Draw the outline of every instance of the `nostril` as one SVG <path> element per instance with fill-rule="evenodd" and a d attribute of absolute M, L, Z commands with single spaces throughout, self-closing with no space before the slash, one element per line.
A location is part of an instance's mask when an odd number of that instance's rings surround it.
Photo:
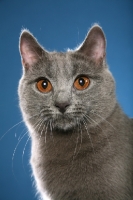
<path fill-rule="evenodd" d="M 56 102 L 55 104 L 55 108 L 56 106 L 60 112 L 64 113 L 65 112 L 67 108 L 70 104 L 67 102 L 59 103 L 61 102 Z"/>

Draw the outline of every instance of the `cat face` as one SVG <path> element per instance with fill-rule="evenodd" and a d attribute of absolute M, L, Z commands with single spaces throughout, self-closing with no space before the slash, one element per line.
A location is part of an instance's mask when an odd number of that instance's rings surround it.
<path fill-rule="evenodd" d="M 95 126 L 108 117 L 112 111 L 115 105 L 114 84 L 112 76 L 107 67 L 105 60 L 105 38 L 102 29 L 98 26 L 94 26 L 90 31 L 82 45 L 77 50 L 64 53 L 60 53 L 54 52 L 50 53 L 43 49 L 29 32 L 25 31 L 21 34 L 20 43 L 20 53 L 21 53 L 24 72 L 19 85 L 19 90 L 20 106 L 24 117 L 28 125 L 35 128 L 40 126 L 41 127 L 45 126 L 64 131 L 77 128 L 76 126 L 89 124 L 90 127 Z"/>

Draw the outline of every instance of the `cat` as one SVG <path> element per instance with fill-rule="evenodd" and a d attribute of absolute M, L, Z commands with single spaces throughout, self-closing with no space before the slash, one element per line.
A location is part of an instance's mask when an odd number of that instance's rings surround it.
<path fill-rule="evenodd" d="M 21 33 L 19 46 L 23 69 L 23 74 L 20 80 L 18 90 L 20 106 L 25 124 L 27 125 L 31 139 L 31 157 L 30 162 L 35 180 L 37 189 L 41 199 L 58 200 L 133 200 L 133 120 L 124 114 L 117 101 L 115 93 L 115 82 L 106 62 L 106 40 L 105 35 L 102 29 L 98 24 L 94 24 L 91 28 L 82 44 L 74 50 L 69 50 L 66 52 L 48 52 L 38 43 L 36 39 L 28 30 L 24 29 Z"/>

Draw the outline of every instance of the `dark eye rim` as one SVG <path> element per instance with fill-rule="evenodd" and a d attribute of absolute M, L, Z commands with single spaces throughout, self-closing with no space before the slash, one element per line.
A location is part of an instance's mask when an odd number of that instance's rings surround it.
<path fill-rule="evenodd" d="M 40 82 L 38 81 L 44 80 L 45 82 L 45 80 L 49 82 L 50 82 L 47 78 L 43 77 L 40 77 L 36 79 L 35 82 Z"/>
<path fill-rule="evenodd" d="M 87 75 L 85 74 L 81 74 L 77 76 L 74 81 L 75 81 L 79 78 L 83 78 L 84 77 L 89 79 L 91 78 Z"/>

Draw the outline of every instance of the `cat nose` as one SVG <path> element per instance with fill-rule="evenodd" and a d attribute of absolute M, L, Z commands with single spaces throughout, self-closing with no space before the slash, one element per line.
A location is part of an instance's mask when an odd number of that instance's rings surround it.
<path fill-rule="evenodd" d="M 57 102 L 55 103 L 55 107 L 57 107 L 60 112 L 63 113 L 64 113 L 69 106 L 71 104 L 69 102 L 65 102 L 61 103 L 62 102 Z"/>

